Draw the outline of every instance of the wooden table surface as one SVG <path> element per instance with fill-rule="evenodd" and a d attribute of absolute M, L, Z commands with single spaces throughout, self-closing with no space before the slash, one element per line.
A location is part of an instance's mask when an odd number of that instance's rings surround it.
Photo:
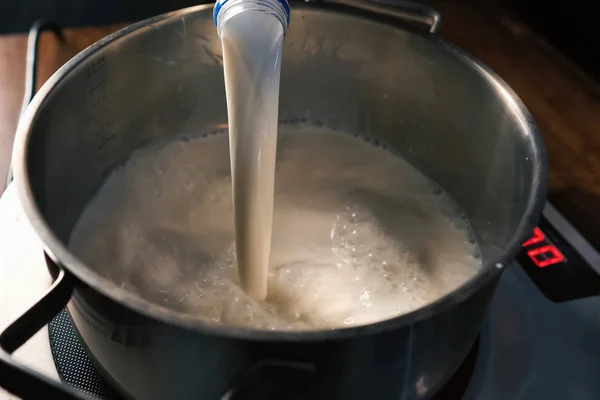
<path fill-rule="evenodd" d="M 600 239 L 595 227 L 600 224 L 600 171 L 600 85 L 588 78 L 577 68 L 564 59 L 559 53 L 523 25 L 496 6 L 471 1 L 439 0 L 435 4 L 444 17 L 441 35 L 494 69 L 520 96 L 533 115 L 543 135 L 550 159 L 550 177 L 551 201 L 559 206 L 568 204 L 567 217 L 580 221 L 586 236 Z M 26 35 L 0 36 L 0 180 L 4 178 L 22 100 L 26 44 Z M 70 29 L 66 31 L 64 43 L 60 43 L 48 32 L 41 38 L 38 84 L 44 81 L 63 63 L 78 52 L 120 26 L 97 28 Z"/>
<path fill-rule="evenodd" d="M 547 149 L 550 166 L 549 199 L 584 235 L 596 248 L 600 249 L 600 85 L 588 77 L 578 68 L 566 60 L 560 53 L 497 5 L 493 0 L 484 2 L 441 0 L 434 5 L 443 15 L 442 36 L 482 61 L 498 73 L 517 93 L 531 112 L 543 137 Z"/>

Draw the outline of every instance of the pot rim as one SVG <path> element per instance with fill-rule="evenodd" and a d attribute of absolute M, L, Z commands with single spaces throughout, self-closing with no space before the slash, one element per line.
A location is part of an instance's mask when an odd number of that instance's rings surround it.
<path fill-rule="evenodd" d="M 109 44 L 149 25 L 169 19 L 180 18 L 190 13 L 212 9 L 212 3 L 183 9 L 144 20 L 126 27 L 100 40 L 76 55 L 51 76 L 38 92 L 19 121 L 13 152 L 13 166 L 18 195 L 28 220 L 43 244 L 44 250 L 53 261 L 65 268 L 86 285 L 119 304 L 152 320 L 197 332 L 233 338 L 260 341 L 312 341 L 348 338 L 402 328 L 440 313 L 460 303 L 501 275 L 502 270 L 512 262 L 518 251 L 538 221 L 545 203 L 547 188 L 547 161 L 545 149 L 539 133 L 531 115 L 520 99 L 504 81 L 484 64 L 471 58 L 468 54 L 432 34 L 411 32 L 435 43 L 452 53 L 488 81 L 509 106 L 519 123 L 523 134 L 527 139 L 532 150 L 533 164 L 532 194 L 528 200 L 526 210 L 512 241 L 500 258 L 484 264 L 479 273 L 453 291 L 425 306 L 394 318 L 366 325 L 325 330 L 272 331 L 210 323 L 174 311 L 152 303 L 122 288 L 99 274 L 75 257 L 54 234 L 37 207 L 29 180 L 28 157 L 30 134 L 37 117 L 37 112 L 65 77 L 86 59 Z M 296 4 L 294 10 L 308 11 L 315 10 L 357 17 L 350 12 L 311 5 Z M 385 24 L 397 29 L 407 28 L 401 24 L 391 24 L 386 19 Z M 369 15 L 360 18 L 381 23 L 376 17 Z"/>

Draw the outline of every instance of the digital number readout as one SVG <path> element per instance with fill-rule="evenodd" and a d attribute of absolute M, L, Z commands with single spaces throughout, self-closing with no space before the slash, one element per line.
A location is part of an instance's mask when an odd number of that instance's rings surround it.
<path fill-rule="evenodd" d="M 537 227 L 534 229 L 532 237 L 526 241 L 522 246 L 527 249 L 527 255 L 537 267 L 542 268 L 552 265 L 564 262 L 566 257 L 554 246 L 540 229 Z"/>

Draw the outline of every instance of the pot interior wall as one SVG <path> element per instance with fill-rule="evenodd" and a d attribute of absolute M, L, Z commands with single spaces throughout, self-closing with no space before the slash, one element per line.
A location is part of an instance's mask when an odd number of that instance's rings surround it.
<path fill-rule="evenodd" d="M 280 106 L 281 120 L 306 119 L 323 123 L 339 129 L 376 136 L 391 146 L 448 191 L 465 210 L 480 242 L 484 261 L 493 260 L 505 250 L 522 220 L 531 196 L 536 157 L 526 121 L 504 89 L 490 80 L 486 73 L 444 44 L 401 29 L 357 17 L 297 6 L 292 13 L 292 23 L 285 40 Z M 221 50 L 209 7 L 198 7 L 193 11 L 183 10 L 144 26 L 99 48 L 67 73 L 41 105 L 33 124 L 27 155 L 31 183 L 37 203 L 44 217 L 60 239 L 66 241 L 82 209 L 101 184 L 107 173 L 127 159 L 131 152 L 152 142 L 183 134 L 193 134 L 225 126 L 226 116 Z"/>

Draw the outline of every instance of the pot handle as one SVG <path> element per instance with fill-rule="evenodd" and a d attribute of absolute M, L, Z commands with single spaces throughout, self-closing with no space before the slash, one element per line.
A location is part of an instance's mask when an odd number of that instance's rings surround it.
<path fill-rule="evenodd" d="M 75 279 L 69 272 L 58 266 L 45 254 L 46 261 L 49 267 L 53 267 L 56 271 L 56 277 L 52 285 L 38 301 L 22 315 L 0 332 L 0 387 L 26 400 L 43 398 L 62 399 L 87 399 L 83 394 L 68 386 L 55 381 L 17 362 L 11 355 L 45 325 L 49 323 L 67 304 L 74 289 Z"/>
<path fill-rule="evenodd" d="M 286 360 L 275 360 L 261 360 L 253 364 L 246 370 L 241 375 L 222 396 L 220 400 L 236 400 L 259 399 L 263 400 L 278 399 L 286 399 L 307 398 L 299 394 L 310 385 L 310 381 L 314 378 L 316 368 L 313 364 Z"/>
<path fill-rule="evenodd" d="M 386 4 L 373 0 L 304 0 L 309 3 L 328 5 L 334 5 L 349 9 L 371 14 L 388 17 L 406 23 L 413 25 L 425 26 L 430 34 L 437 34 L 441 27 L 442 18 L 440 13 L 436 10 L 428 5 L 406 0 L 394 0 L 393 4 Z"/>

